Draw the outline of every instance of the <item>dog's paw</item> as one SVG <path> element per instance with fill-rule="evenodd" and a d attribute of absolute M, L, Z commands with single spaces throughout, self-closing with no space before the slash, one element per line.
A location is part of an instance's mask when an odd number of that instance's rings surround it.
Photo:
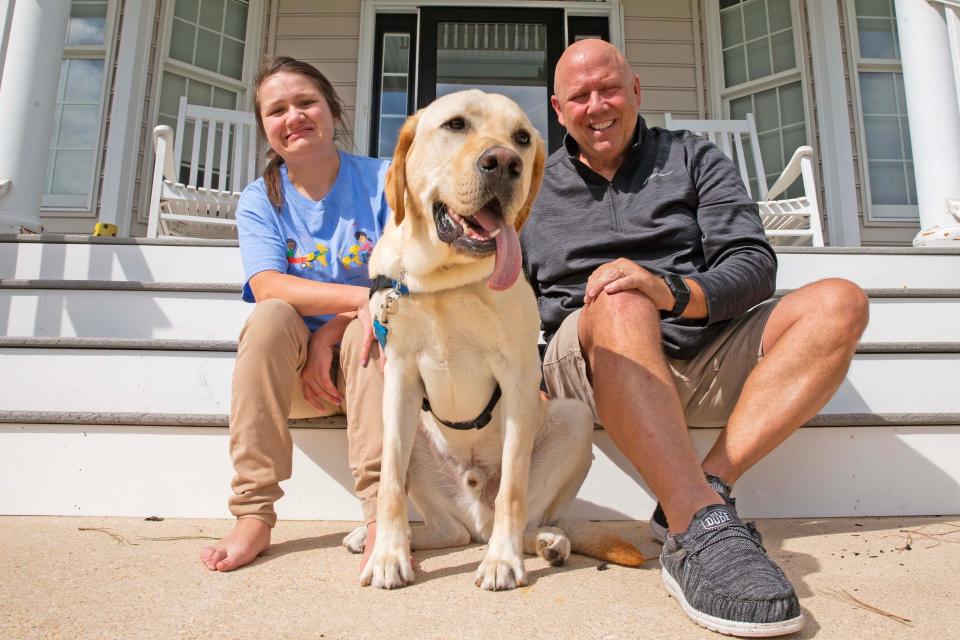
<path fill-rule="evenodd" d="M 411 585 L 414 581 L 414 573 L 409 548 L 404 549 L 399 545 L 388 550 L 377 544 L 371 557 L 361 572 L 361 586 L 372 586 L 384 589 L 393 589 Z"/>
<path fill-rule="evenodd" d="M 537 542 L 536 547 L 538 555 L 545 560 L 552 566 L 556 567 L 563 566 L 571 554 L 571 544 L 568 538 L 559 529 L 553 528 L 544 528 L 537 532 Z"/>
<path fill-rule="evenodd" d="M 367 535 L 367 526 L 359 526 L 344 537 L 341 544 L 348 549 L 351 553 L 360 554 L 364 552 Z"/>
<path fill-rule="evenodd" d="M 521 556 L 515 555 L 509 558 L 493 557 L 488 553 L 477 569 L 475 584 L 483 590 L 495 591 L 508 590 L 527 585 L 527 577 Z"/>

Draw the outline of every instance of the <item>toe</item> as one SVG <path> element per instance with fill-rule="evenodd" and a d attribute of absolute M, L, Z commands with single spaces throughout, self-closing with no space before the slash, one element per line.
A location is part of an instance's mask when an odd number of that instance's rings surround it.
<path fill-rule="evenodd" d="M 209 552 L 203 560 L 209 570 L 218 570 L 218 564 L 227 557 L 227 552 L 222 549 L 214 547 L 209 547 L 203 550 Z"/>

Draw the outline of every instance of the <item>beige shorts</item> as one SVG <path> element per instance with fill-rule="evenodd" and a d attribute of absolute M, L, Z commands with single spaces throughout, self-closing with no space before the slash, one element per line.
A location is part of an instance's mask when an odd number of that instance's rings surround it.
<path fill-rule="evenodd" d="M 762 337 L 766 323 L 778 300 L 769 300 L 753 308 L 732 322 L 694 358 L 689 360 L 667 359 L 689 425 L 696 427 L 719 427 L 725 425 L 739 396 L 747 377 L 762 356 Z M 599 424 L 593 392 L 579 344 L 578 324 L 581 310 L 577 310 L 566 318 L 547 346 L 543 366 L 544 380 L 549 394 L 553 397 L 572 397 L 587 403 L 593 411 L 595 423 Z"/>

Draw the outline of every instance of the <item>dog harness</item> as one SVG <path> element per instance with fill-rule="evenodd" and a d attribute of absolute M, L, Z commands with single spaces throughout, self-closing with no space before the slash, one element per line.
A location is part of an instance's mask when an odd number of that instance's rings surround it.
<path fill-rule="evenodd" d="M 406 275 L 406 271 L 401 271 L 400 277 L 396 280 L 380 275 L 372 279 L 370 287 L 370 299 L 378 291 L 385 289 L 389 290 L 373 321 L 373 327 L 374 333 L 382 350 L 386 346 L 388 331 L 389 315 L 396 310 L 398 299 L 403 295 L 411 295 L 408 287 L 402 283 Z M 441 423 L 449 428 L 457 430 L 479 430 L 486 426 L 492 418 L 492 412 L 501 397 L 502 393 L 499 383 L 497 383 L 490 400 L 477 418 L 471 421 L 461 422 L 452 422 L 442 419 L 433 412 L 428 398 L 424 397 L 422 403 L 421 410 L 432 414 Z"/>

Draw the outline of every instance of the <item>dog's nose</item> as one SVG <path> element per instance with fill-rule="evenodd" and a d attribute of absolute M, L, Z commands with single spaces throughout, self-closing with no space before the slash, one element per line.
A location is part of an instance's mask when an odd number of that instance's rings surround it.
<path fill-rule="evenodd" d="M 522 170 L 522 160 L 516 152 L 501 146 L 496 146 L 490 148 L 481 155 L 477 161 L 477 168 L 482 173 L 489 173 L 500 172 L 505 177 L 511 180 L 518 178 Z"/>

